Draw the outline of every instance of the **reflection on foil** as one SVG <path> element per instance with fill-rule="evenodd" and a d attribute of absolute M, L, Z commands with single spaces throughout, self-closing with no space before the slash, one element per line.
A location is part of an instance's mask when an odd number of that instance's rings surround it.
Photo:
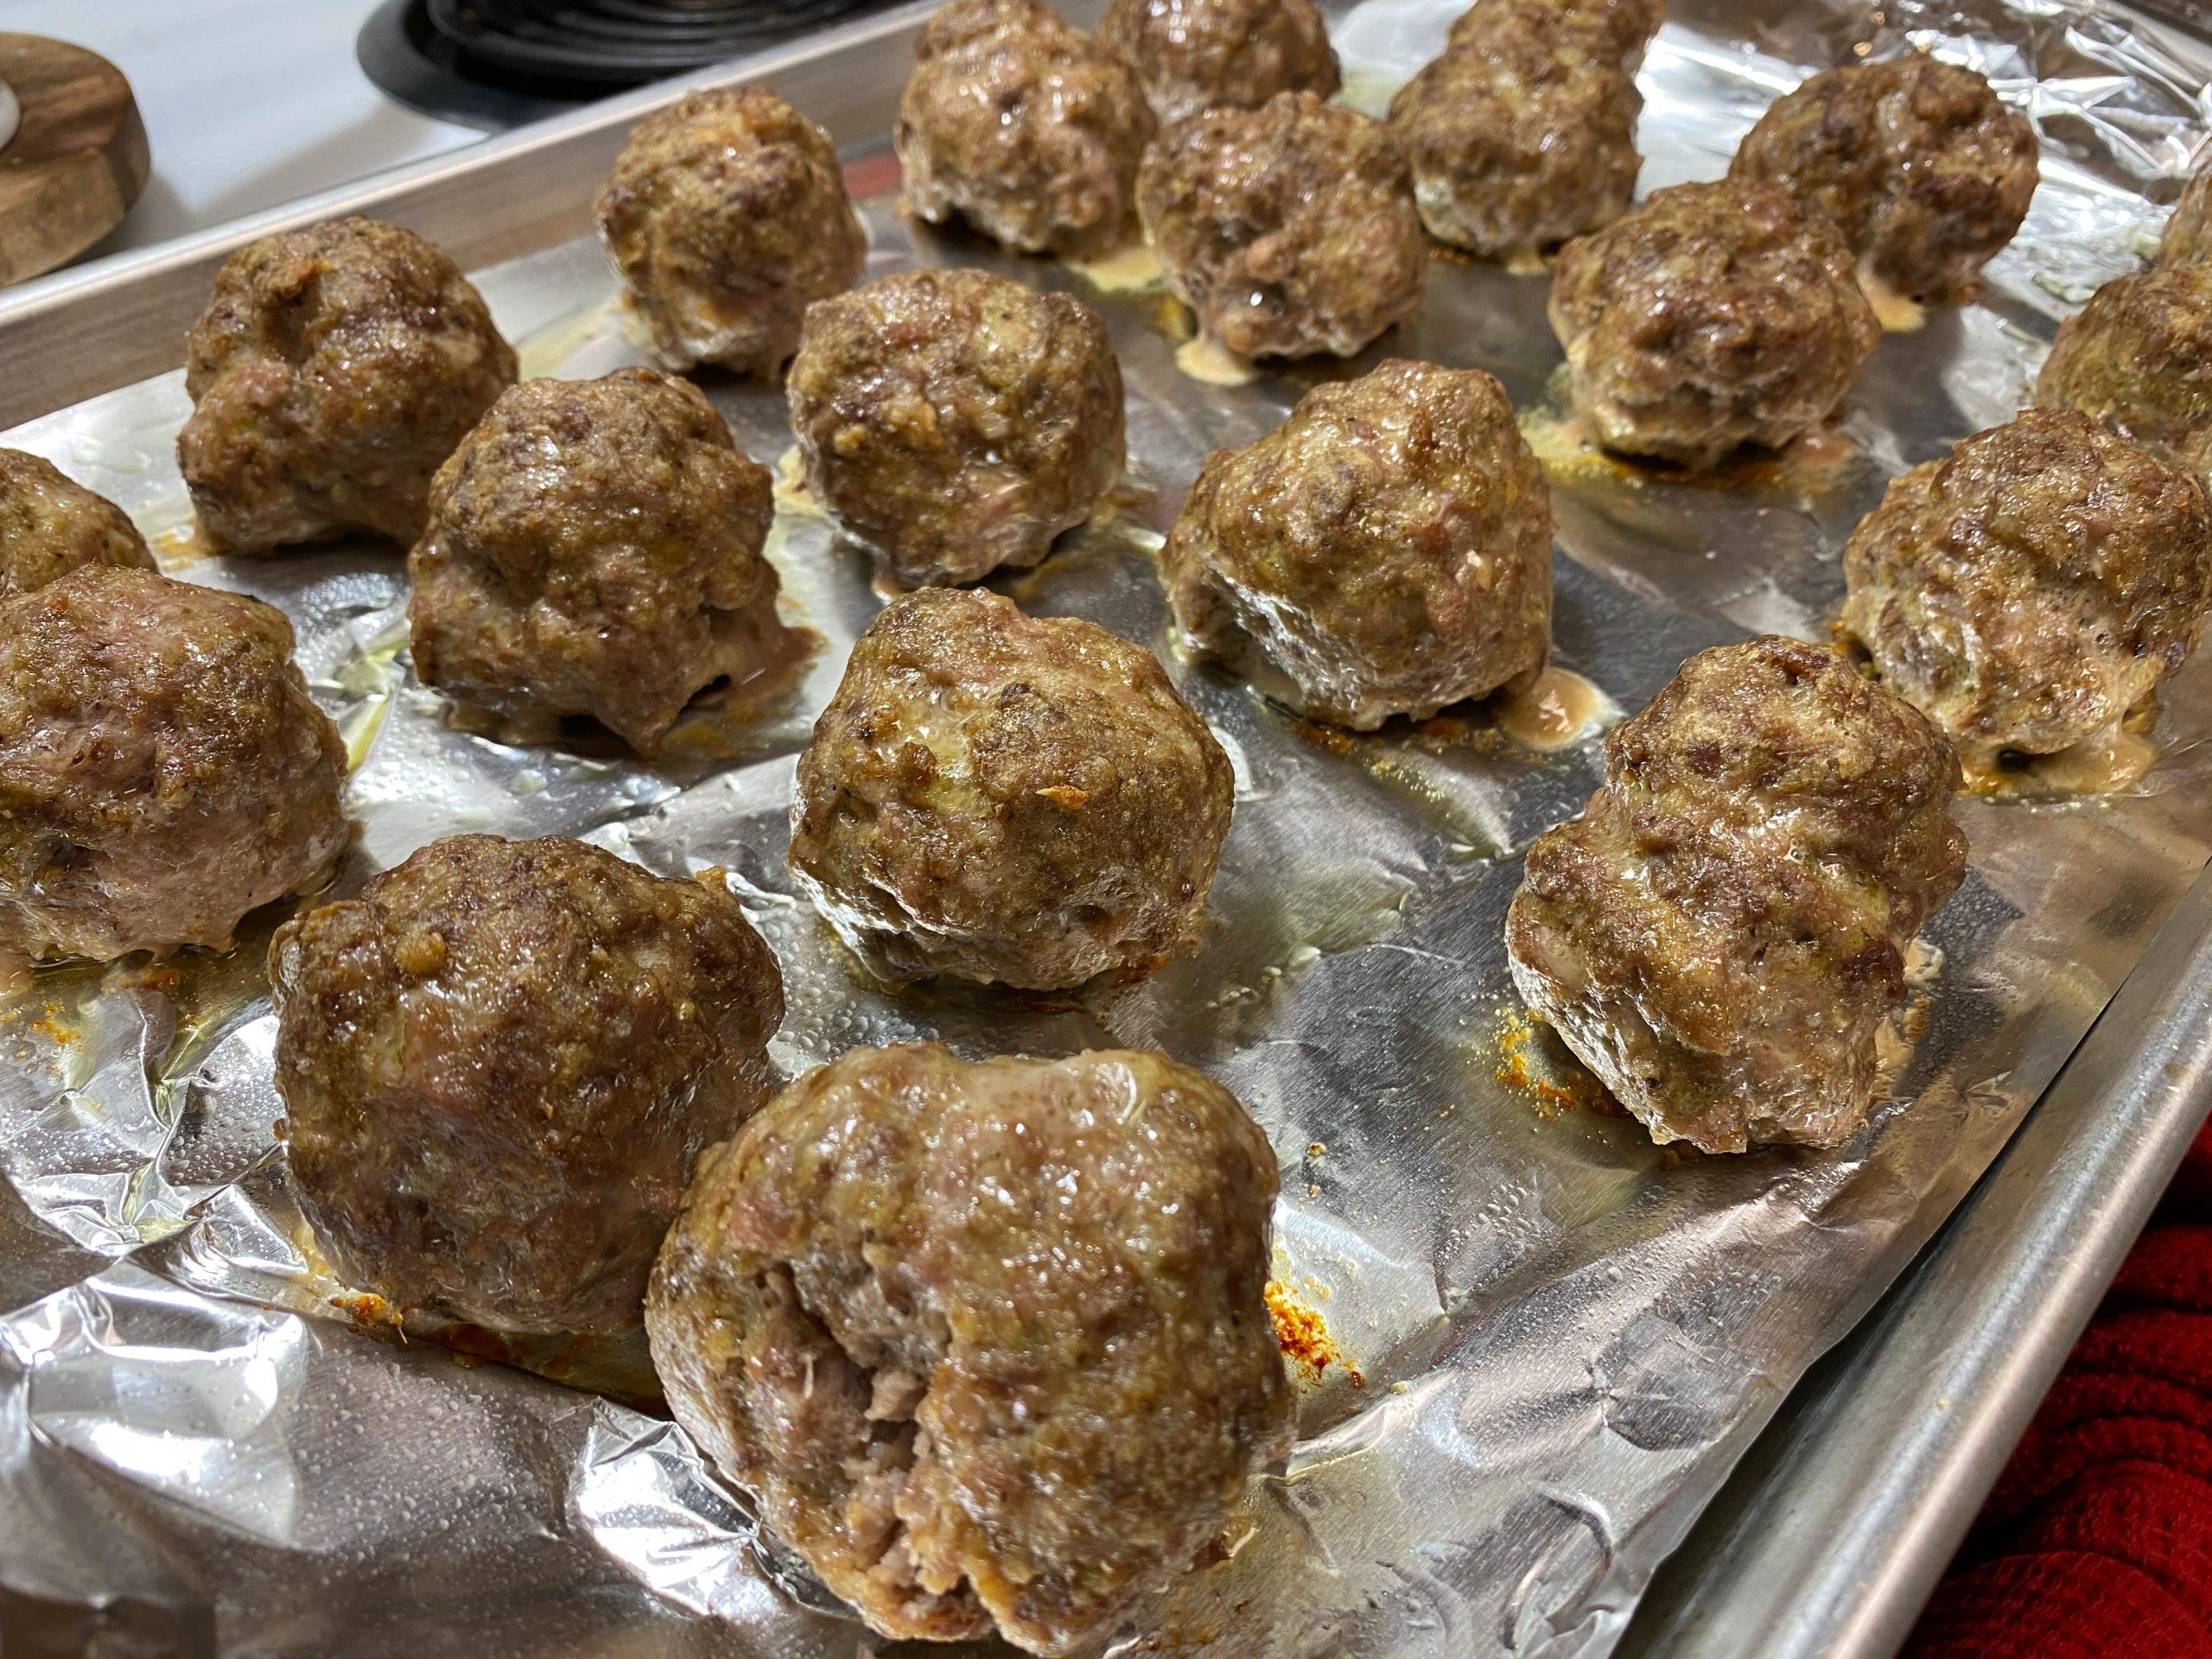
<path fill-rule="evenodd" d="M 891 995 L 861 984 L 782 867 L 793 760 L 878 600 L 868 562 L 798 500 L 782 499 L 772 544 L 790 621 L 822 639 L 786 700 L 699 731 L 658 761 L 493 741 L 455 728 L 406 669 L 401 561 L 368 545 L 238 563 L 197 549 L 169 454 L 186 401 L 172 375 L 7 434 L 118 499 L 157 537 L 173 574 L 261 593 L 293 616 L 309 680 L 357 749 L 351 805 L 364 825 L 340 892 L 441 833 L 576 834 L 670 874 L 721 868 L 785 969 L 790 1011 L 772 1055 L 789 1073 L 861 1043 L 938 1036 L 968 1054 L 1154 1045 L 1214 1074 L 1254 1108 L 1284 1163 L 1275 1281 L 1328 1344 L 1300 1385 L 1302 1441 L 1286 1468 L 1255 1484 L 1221 1549 L 1110 1651 L 1185 1647 L 1226 1656 L 1602 1655 L 1662 1558 L 1798 1375 L 1866 1309 L 2001 1146 L 2208 856 L 2212 657 L 2165 687 L 2151 771 L 2112 799 L 1964 799 L 1974 868 L 1933 929 L 1929 1006 L 1868 1128 L 1840 1151 L 1710 1158 L 1653 1147 L 1513 1010 L 1499 931 L 1529 841 L 1579 808 L 1598 780 L 1597 728 L 1646 701 L 1690 652 L 1767 628 L 1824 639 L 1841 595 L 1840 544 L 1890 477 L 2018 409 L 2057 318 L 2148 246 L 2209 121 L 2202 68 L 2113 13 L 2046 0 L 1856 8 L 1838 0 L 1683 0 L 1644 66 L 1643 188 L 1716 174 L 1767 101 L 1817 67 L 1920 45 L 1982 67 L 2039 124 L 2046 168 L 2025 234 L 1991 267 L 1987 300 L 1885 340 L 1834 434 L 1712 489 L 1592 458 L 1564 418 L 1541 278 L 1439 259 L 1424 315 L 1370 351 L 1489 368 L 1503 380 L 1552 470 L 1559 533 L 1554 663 L 1592 685 L 1594 715 L 1556 747 L 1516 741 L 1491 704 L 1358 736 L 1305 725 L 1176 650 L 1152 559 L 1203 454 L 1262 436 L 1331 365 L 1305 365 L 1222 387 L 1178 372 L 1179 319 L 1136 269 L 1081 274 L 912 231 L 880 190 L 865 202 L 876 273 L 910 263 L 976 264 L 1093 296 L 1107 314 L 1128 380 L 1133 486 L 1116 513 L 1001 587 L 1036 613 L 1082 613 L 1153 649 L 1235 760 L 1237 810 L 1201 944 L 1147 980 L 1048 998 L 938 984 Z M 842 1657 L 880 1650 L 771 1539 L 664 1419 L 485 1356 L 650 1399 L 635 1348 L 588 1354 L 381 1319 L 323 1271 L 284 1186 L 258 950 L 277 918 L 259 917 L 233 957 L 42 972 L 0 997 L 0 1585 L 16 1595 L 152 1620 L 180 1653 Z M 596 375 L 638 357 L 602 258 L 584 241 L 485 273 L 481 285 L 533 371 Z M 1372 0 L 1339 29 L 1357 95 L 1377 99 L 1433 49 L 1459 0 Z M 710 389 L 749 454 L 772 462 L 791 448 L 779 391 L 719 380 Z"/>

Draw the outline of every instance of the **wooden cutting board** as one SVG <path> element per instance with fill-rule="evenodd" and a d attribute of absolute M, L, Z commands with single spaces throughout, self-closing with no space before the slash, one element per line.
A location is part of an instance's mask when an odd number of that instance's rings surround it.
<path fill-rule="evenodd" d="M 67 262 L 112 230 L 143 188 L 150 170 L 147 138 L 128 81 L 111 62 L 83 48 L 36 35 L 0 32 L 0 75 L 21 101 L 17 132 L 0 150 L 0 285 L 20 282 Z"/>

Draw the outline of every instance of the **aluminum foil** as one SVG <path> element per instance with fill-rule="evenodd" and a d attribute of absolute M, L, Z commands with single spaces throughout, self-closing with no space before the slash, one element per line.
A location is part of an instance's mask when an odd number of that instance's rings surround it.
<path fill-rule="evenodd" d="M 2017 409 L 2057 318 L 2144 251 L 2212 120 L 2196 51 L 2092 5 L 1975 0 L 1956 8 L 1708 1 L 1679 8 L 1643 67 L 1645 187 L 1714 175 L 1764 104 L 1814 67 L 1921 45 L 1984 68 L 2042 129 L 2044 183 L 1985 302 L 1886 340 L 1834 442 L 1704 486 L 1650 480 L 1564 448 L 1543 281 L 1439 258 L 1424 315 L 1353 365 L 1307 366 L 1228 389 L 1179 373 L 1173 303 L 906 226 L 886 153 L 851 157 L 880 272 L 912 263 L 982 264 L 1099 301 L 1129 384 L 1130 485 L 1122 511 L 1002 587 L 1033 612 L 1083 614 L 1154 649 L 1236 761 L 1237 807 L 1202 946 L 1142 983 L 1050 999 L 937 985 L 890 996 L 860 985 L 782 868 L 793 759 L 878 598 L 866 560 L 787 499 L 771 541 L 791 619 L 823 642 L 789 692 L 743 721 L 696 711 L 660 761 L 500 744 L 454 729 L 405 667 L 403 565 L 391 551 L 350 546 L 257 563 L 198 556 L 171 452 L 186 399 L 171 375 L 5 434 L 127 505 L 180 576 L 261 593 L 295 618 L 307 673 L 353 745 L 359 842 L 341 887 L 457 830 L 580 835 L 667 873 L 721 867 L 784 964 L 791 1011 L 773 1056 L 791 1073 L 857 1044 L 938 1035 L 969 1054 L 1151 1044 L 1213 1073 L 1252 1106 L 1283 1159 L 1277 1282 L 1326 1332 L 1289 1466 L 1255 1483 L 1224 1561 L 1186 1577 L 1112 1652 L 1189 1648 L 1222 1655 L 1604 1654 L 1650 1575 L 1806 1365 L 1857 1319 L 1978 1176 L 2139 955 L 2212 841 L 2212 659 L 2199 658 L 2166 689 L 2156 768 L 2114 799 L 1962 801 L 1973 870 L 1929 932 L 1923 1000 L 1901 1035 L 1891 1096 L 1844 1149 L 1709 1159 L 1653 1147 L 1515 1018 L 1499 933 L 1528 842 L 1579 808 L 1600 775 L 1594 738 L 1545 755 L 1503 739 L 1485 709 L 1361 738 L 1306 728 L 1175 650 L 1150 557 L 1203 454 L 1268 431 L 1307 385 L 1391 353 L 1485 367 L 1503 378 L 1554 468 L 1558 659 L 1633 709 L 1693 651 L 1769 629 L 1825 639 L 1840 597 L 1840 544 L 1892 474 Z M 631 1399 L 652 1390 L 634 1350 L 586 1353 L 354 1328 L 287 1198 L 274 1123 L 262 920 L 232 957 L 44 971 L 0 1000 L 0 1586 L 116 1654 L 837 1656 L 883 1649 L 751 1521 L 679 1430 L 652 1412 L 481 1357 L 486 1351 Z M 530 373 L 596 374 L 640 358 L 598 251 L 580 243 L 480 276 Z M 1353 99 L 1375 101 L 1433 50 L 1457 0 L 1372 0 L 1339 22 Z M 773 462 L 791 444 L 779 392 L 721 382 L 710 388 L 751 454 Z"/>

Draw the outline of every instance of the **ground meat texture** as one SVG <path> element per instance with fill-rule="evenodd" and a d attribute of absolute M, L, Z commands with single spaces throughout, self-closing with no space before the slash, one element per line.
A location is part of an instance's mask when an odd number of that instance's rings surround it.
<path fill-rule="evenodd" d="M 434 473 L 517 373 L 517 361 L 476 291 L 444 253 L 410 232 L 367 219 L 350 218 L 259 239 L 230 256 L 218 274 L 212 302 L 188 335 L 187 389 L 195 407 L 178 436 L 179 465 L 204 529 L 232 550 L 252 554 L 360 530 L 411 543 L 422 531 Z"/>
<path fill-rule="evenodd" d="M 1154 1052 L 1092 1052 L 1058 1061 L 1002 1058 L 971 1064 L 930 1045 L 858 1050 L 800 1078 L 705 1162 L 657 1264 L 645 1314 L 655 1362 L 678 1421 L 761 1505 L 762 1519 L 884 1636 L 942 1640 L 998 1634 L 1033 1653 L 1065 1654 L 1103 1636 L 1213 1541 L 1254 1471 L 1289 1449 L 1292 1395 L 1263 1299 L 1277 1162 L 1237 1100 L 1207 1078 Z"/>
<path fill-rule="evenodd" d="M 1973 299 L 1980 290 L 1979 270 L 2015 236 L 2037 183 L 2037 140 L 2028 118 L 2004 105 L 1980 73 L 1917 54 L 1893 62 L 1852 65 L 1816 74 L 1773 104 L 1744 140 L 1732 164 L 1731 176 L 1776 182 L 1837 225 L 1870 276 L 1902 295 L 1940 302 Z"/>
<path fill-rule="evenodd" d="M 87 564 L 152 569 L 156 564 L 149 548 L 127 515 L 108 500 L 75 483 L 43 458 L 22 451 L 0 448 L 0 601 L 29 592 Z"/>
<path fill-rule="evenodd" d="M 1184 119 L 1166 130 L 1147 156 L 1139 188 L 1141 215 L 1173 289 L 1196 313 L 1200 330 L 1231 351 L 1247 356 L 1351 355 L 1418 308 L 1427 258 L 1406 157 L 1387 126 L 1355 111 L 1300 92 L 1277 95 L 1258 110 L 1213 109 Z"/>
<path fill-rule="evenodd" d="M 1100 39 L 1136 68 L 1154 112 L 1165 123 L 1215 106 L 1257 107 L 1281 92 L 1309 91 L 1325 99 L 1333 95 L 1341 85 L 1338 62 L 1328 39 L 1325 19 L 1313 0 L 1110 0 L 1100 28 Z"/>
<path fill-rule="evenodd" d="M 901 580 L 915 584 L 975 582 L 1001 566 L 1029 567 L 1044 558 L 1057 534 L 1086 521 L 1120 477 L 1125 461 L 1123 382 L 1104 324 L 1095 310 L 1067 294 L 1042 293 L 976 270 L 901 272 L 812 308 L 787 382 L 791 412 L 809 492 L 844 535 L 878 553 Z"/>
<path fill-rule="evenodd" d="M 1141 970 L 1185 942 L 1200 916 L 1229 823 L 1234 780 L 1225 753 L 1148 652 L 1079 619 L 1030 620 L 1006 599 L 987 593 L 932 588 L 893 601 L 855 645 L 844 677 L 798 766 L 790 865 L 837 932 L 878 976 L 896 982 L 942 974 L 1033 989 L 1070 988 L 1106 969 Z"/>
<path fill-rule="evenodd" d="M 1961 773 L 1949 741 L 1910 704 L 1865 679 L 1836 652 L 1771 635 L 1694 656 L 1650 704 L 1615 729 L 1605 743 L 1605 781 L 1580 817 L 1546 833 L 1531 848 L 1505 932 L 1512 975 L 1523 999 L 1662 1143 L 1683 1139 L 1706 1152 L 1738 1152 L 1757 1142 L 1838 1146 L 1863 1123 L 1877 1085 L 1877 1031 L 1903 995 L 1905 947 L 1961 882 L 1967 844 L 1948 810 Z"/>
<path fill-rule="evenodd" d="M 1608 448 L 1699 467 L 1710 467 L 1744 443 L 1782 447 L 1832 414 L 1880 340 L 1880 326 L 1853 276 L 1850 255 L 1835 230 L 1777 187 L 1750 180 L 1674 186 L 1654 193 L 1642 209 L 1566 247 L 1558 261 L 1550 300 L 1551 323 L 1567 351 L 1573 404 Z"/>
<path fill-rule="evenodd" d="M 1482 0 L 1452 22 L 1448 39 L 1451 45 L 1492 34 L 1510 16 L 1513 29 L 1548 34 L 1593 60 L 1634 73 L 1650 40 L 1657 34 L 1666 17 L 1666 0 Z"/>
<path fill-rule="evenodd" d="M 1099 252 L 1123 240 L 1130 227 L 1138 165 L 1157 125 L 1135 71 L 1118 55 L 1065 22 L 1040 0 L 955 0 L 929 18 L 916 43 L 917 65 L 903 94 L 893 132 L 908 207 L 932 224 L 958 219 L 1012 248 L 1032 252 Z"/>
<path fill-rule="evenodd" d="M 2074 410 L 2031 410 L 2013 423 L 1966 439 L 1948 459 L 1917 467 L 1892 483 L 1881 505 L 1860 524 L 1846 550 L 1846 626 L 1866 646 L 1886 682 L 1981 760 L 2002 750 L 2050 753 L 2109 731 L 2196 649 L 2212 602 L 2212 514 L 2198 480 Z"/>
<path fill-rule="evenodd" d="M 1533 675 L 1545 664 L 1550 642 L 1552 522 L 1545 474 L 1519 433 L 1504 390 L 1488 374 L 1393 359 L 1358 380 L 1322 385 L 1305 394 L 1283 427 L 1247 448 L 1209 456 L 1161 554 L 1162 572 L 1180 630 L 1192 647 L 1222 659 L 1308 717 L 1366 730 L 1400 713 L 1424 719 L 1445 705 Z"/>
<path fill-rule="evenodd" d="M 428 531 L 409 556 L 414 664 L 420 677 L 523 734 L 569 715 L 592 715 L 644 753 L 652 753 L 693 696 L 720 678 L 746 679 L 779 639 L 777 575 L 760 553 L 773 513 L 772 475 L 739 450 L 720 414 L 696 387 L 656 371 L 632 369 L 594 381 L 531 380 L 507 391 L 438 473 Z"/>
<path fill-rule="evenodd" d="M 2212 469 L 2212 264 L 2187 263 L 2161 266 L 2115 279 L 2099 289 L 2082 311 L 2062 323 L 2037 384 L 2037 402 L 2042 406 L 2080 409 L 2141 443 L 2180 459 L 2201 474 Z"/>
<path fill-rule="evenodd" d="M 2212 164 L 2200 168 L 2186 183 L 2164 227 L 2159 251 L 2160 262 L 2167 264 L 2194 263 L 2212 257 Z"/>
<path fill-rule="evenodd" d="M 634 127 L 594 207 L 601 237 L 624 277 L 632 308 L 645 326 L 652 356 L 666 369 L 683 370 L 706 361 L 742 374 L 772 375 L 794 352 L 807 305 L 851 286 L 866 260 L 867 235 L 848 195 L 834 147 L 824 130 L 763 87 L 702 88 Z"/>
<path fill-rule="evenodd" d="M 777 964 L 715 872 L 700 881 L 658 878 L 604 850 L 564 839 L 517 842 L 477 834 L 436 841 L 367 884 L 357 899 L 319 908 L 279 929 L 269 956 L 278 1023 L 275 1062 L 292 1184 L 334 1268 L 345 1281 L 393 1302 L 505 1331 L 617 1335 L 639 1326 L 650 1265 L 704 1148 L 732 1134 L 766 1097 L 772 1079 L 765 1046 L 783 1016 Z"/>
<path fill-rule="evenodd" d="M 1487 29 L 1468 29 L 1400 91 L 1390 105 L 1389 122 L 1410 161 L 1416 201 L 1423 224 L 1439 239 L 1488 257 L 1520 260 L 1609 223 L 1629 210 L 1640 164 L 1634 137 L 1642 101 L 1632 78 L 1615 63 L 1575 48 L 1556 27 L 1529 23 L 1526 9 L 1503 5 Z"/>
<path fill-rule="evenodd" d="M 137 570 L 92 564 L 0 605 L 0 945 L 38 958 L 110 957 L 188 945 L 224 950 L 248 912 L 324 880 L 349 838 L 340 804 L 347 758 L 338 731 L 313 700 L 293 658 L 294 634 L 283 614 L 258 601 Z"/>

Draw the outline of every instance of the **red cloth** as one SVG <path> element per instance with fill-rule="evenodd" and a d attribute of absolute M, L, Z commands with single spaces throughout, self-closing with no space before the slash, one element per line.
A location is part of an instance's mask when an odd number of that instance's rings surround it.
<path fill-rule="evenodd" d="M 1904 1649 L 1913 1659 L 2212 1659 L 2212 1125 L 2208 1125 L 2025 1435 Z"/>

